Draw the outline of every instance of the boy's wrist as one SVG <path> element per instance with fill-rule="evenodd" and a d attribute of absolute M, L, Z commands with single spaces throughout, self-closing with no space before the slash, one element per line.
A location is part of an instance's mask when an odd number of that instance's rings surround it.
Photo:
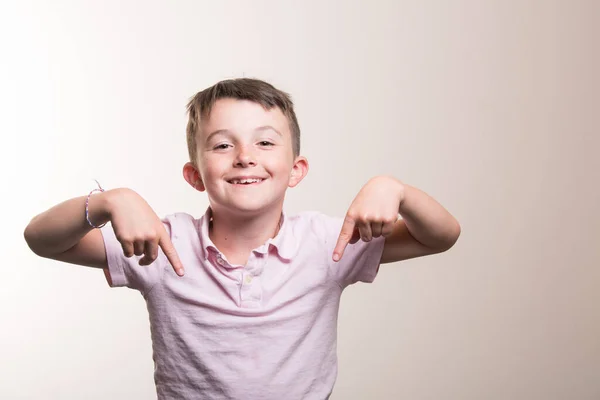
<path fill-rule="evenodd" d="M 88 206 L 89 215 L 89 219 L 91 223 L 97 226 L 107 223 L 111 218 L 111 198 L 114 197 L 116 189 L 112 189 L 96 194 L 92 194 L 89 199 Z"/>

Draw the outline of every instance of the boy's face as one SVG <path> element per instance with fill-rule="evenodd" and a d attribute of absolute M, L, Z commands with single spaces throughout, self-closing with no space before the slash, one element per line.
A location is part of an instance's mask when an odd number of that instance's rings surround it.
<path fill-rule="evenodd" d="M 236 214 L 254 214 L 277 207 L 281 208 L 287 188 L 297 185 L 307 173 L 308 165 L 304 157 L 294 157 L 292 147 L 292 139 L 288 121 L 279 108 L 275 107 L 267 111 L 259 104 L 250 101 L 231 99 L 220 99 L 214 104 L 209 118 L 202 122 L 197 137 L 198 171 L 189 162 L 184 168 L 184 175 L 187 181 L 199 190 L 206 190 L 213 210 L 221 210 Z"/>

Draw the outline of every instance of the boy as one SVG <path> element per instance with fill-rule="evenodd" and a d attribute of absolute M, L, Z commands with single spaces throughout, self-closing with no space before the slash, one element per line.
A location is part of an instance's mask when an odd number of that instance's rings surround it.
<path fill-rule="evenodd" d="M 282 212 L 286 189 L 298 185 L 308 172 L 308 160 L 300 154 L 300 130 L 289 96 L 263 81 L 250 79 L 223 81 L 195 95 L 188 105 L 187 139 L 190 161 L 183 166 L 184 179 L 194 188 L 208 195 L 210 205 L 204 216 L 198 219 L 181 212 L 159 219 L 149 205 L 133 190 L 121 188 L 68 200 L 33 218 L 24 233 L 28 244 L 37 255 L 61 261 L 102 268 L 111 287 L 126 286 L 140 291 L 147 303 L 151 328 L 158 399 L 325 399 L 331 394 L 337 372 L 336 340 L 339 299 L 344 288 L 358 281 L 372 282 L 380 264 L 446 251 L 455 243 L 461 230 L 458 223 L 442 206 L 424 193 L 393 178 L 382 176 L 373 178 L 358 192 L 343 221 L 312 212 L 289 217 Z"/>

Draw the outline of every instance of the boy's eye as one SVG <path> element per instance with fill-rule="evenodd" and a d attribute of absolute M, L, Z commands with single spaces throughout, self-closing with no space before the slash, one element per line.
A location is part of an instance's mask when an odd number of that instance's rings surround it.
<path fill-rule="evenodd" d="M 273 146 L 273 143 L 272 143 L 268 141 L 263 141 L 259 142 L 259 145 L 264 146 Z"/>
<path fill-rule="evenodd" d="M 223 143 L 225 144 L 220 144 L 214 147 L 214 149 L 225 149 L 232 146 L 228 145 L 230 144 Z"/>

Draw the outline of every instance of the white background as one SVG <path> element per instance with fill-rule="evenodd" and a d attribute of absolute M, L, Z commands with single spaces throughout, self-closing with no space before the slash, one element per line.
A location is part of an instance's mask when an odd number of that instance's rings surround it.
<path fill-rule="evenodd" d="M 293 96 L 302 131 L 302 152 L 312 164 L 308 178 L 288 195 L 286 211 L 317 210 L 342 217 L 358 189 L 374 174 L 391 174 L 430 193 L 460 219 L 463 236 L 448 253 L 384 266 L 373 285 L 354 285 L 342 297 L 339 342 L 340 372 L 333 399 L 342 399 L 551 400 L 600 398 L 600 215 L 598 114 L 600 110 L 599 3 L 594 1 L 190 1 L 4 1 L 0 7 L 0 154 L 3 258 L 0 283 L 0 399 L 146 399 L 155 398 L 148 317 L 141 295 L 126 289 L 109 289 L 101 271 L 39 258 L 27 248 L 22 231 L 33 216 L 66 199 L 87 194 L 97 178 L 105 188 L 132 187 L 162 216 L 181 210 L 200 217 L 208 200 L 185 182 L 180 171 L 187 160 L 185 104 L 194 93 L 223 79 L 242 76 L 263 78 Z"/>

